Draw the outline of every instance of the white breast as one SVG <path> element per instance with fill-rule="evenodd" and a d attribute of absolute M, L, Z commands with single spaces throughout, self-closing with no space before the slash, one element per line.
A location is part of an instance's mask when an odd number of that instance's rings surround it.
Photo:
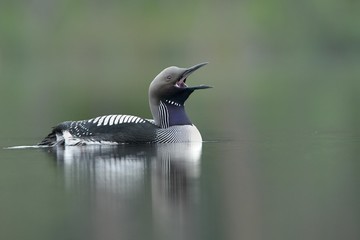
<path fill-rule="evenodd" d="M 155 142 L 162 143 L 168 143 L 189 142 L 202 142 L 202 138 L 200 133 L 196 127 L 195 125 L 175 125 L 177 126 L 173 126 L 166 128 L 162 128 L 157 131 L 157 134 Z"/>

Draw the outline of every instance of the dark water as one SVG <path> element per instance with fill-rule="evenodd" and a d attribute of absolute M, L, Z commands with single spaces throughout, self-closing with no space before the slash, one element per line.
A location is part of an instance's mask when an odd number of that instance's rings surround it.
<path fill-rule="evenodd" d="M 0 239 L 360 239 L 360 215 L 359 158 L 360 140 L 351 136 L 317 135 L 305 137 L 211 142 L 200 144 L 183 144 L 106 146 L 62 147 L 51 149 L 0 149 L 0 155 Z"/>

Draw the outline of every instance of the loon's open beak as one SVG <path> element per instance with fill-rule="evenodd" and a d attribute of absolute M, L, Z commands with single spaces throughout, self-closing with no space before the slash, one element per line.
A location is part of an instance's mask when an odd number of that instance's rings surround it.
<path fill-rule="evenodd" d="M 188 76 L 198 69 L 208 64 L 208 62 L 204 62 L 193 66 L 189 68 L 184 69 L 184 71 L 180 78 L 175 84 L 176 87 L 181 88 L 186 88 L 194 90 L 201 89 L 213 88 L 211 86 L 203 85 L 196 86 L 190 87 L 186 85 L 186 81 Z"/>

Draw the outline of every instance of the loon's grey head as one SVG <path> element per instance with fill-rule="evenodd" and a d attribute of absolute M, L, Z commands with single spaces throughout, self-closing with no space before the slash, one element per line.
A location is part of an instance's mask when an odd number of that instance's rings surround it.
<path fill-rule="evenodd" d="M 207 89 L 211 86 L 201 85 L 189 87 L 186 83 L 188 76 L 198 69 L 207 64 L 207 62 L 201 63 L 188 68 L 181 68 L 174 66 L 169 67 L 160 72 L 154 79 L 151 83 L 149 89 L 149 100 L 150 108 L 156 124 L 160 123 L 159 122 L 158 115 L 158 109 L 161 102 L 169 101 L 177 105 L 182 106 L 193 91 L 200 89 Z"/>

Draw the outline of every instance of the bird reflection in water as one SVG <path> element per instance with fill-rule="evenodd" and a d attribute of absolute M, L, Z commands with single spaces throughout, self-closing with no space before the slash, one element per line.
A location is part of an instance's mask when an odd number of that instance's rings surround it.
<path fill-rule="evenodd" d="M 53 156 L 64 175 L 65 186 L 75 193 L 86 192 L 84 201 L 90 204 L 90 215 L 93 220 L 90 227 L 98 238 L 134 237 L 138 238 L 149 237 L 149 234 L 155 234 L 155 238 L 161 239 L 169 236 L 182 238 L 189 234 L 193 235 L 195 207 L 199 196 L 198 189 L 198 180 L 200 176 L 200 163 L 202 147 L 202 143 L 177 143 L 175 144 L 120 145 L 112 146 L 97 145 L 77 146 L 58 146 L 47 151 Z M 145 230 L 143 225 L 149 225 Z"/>

